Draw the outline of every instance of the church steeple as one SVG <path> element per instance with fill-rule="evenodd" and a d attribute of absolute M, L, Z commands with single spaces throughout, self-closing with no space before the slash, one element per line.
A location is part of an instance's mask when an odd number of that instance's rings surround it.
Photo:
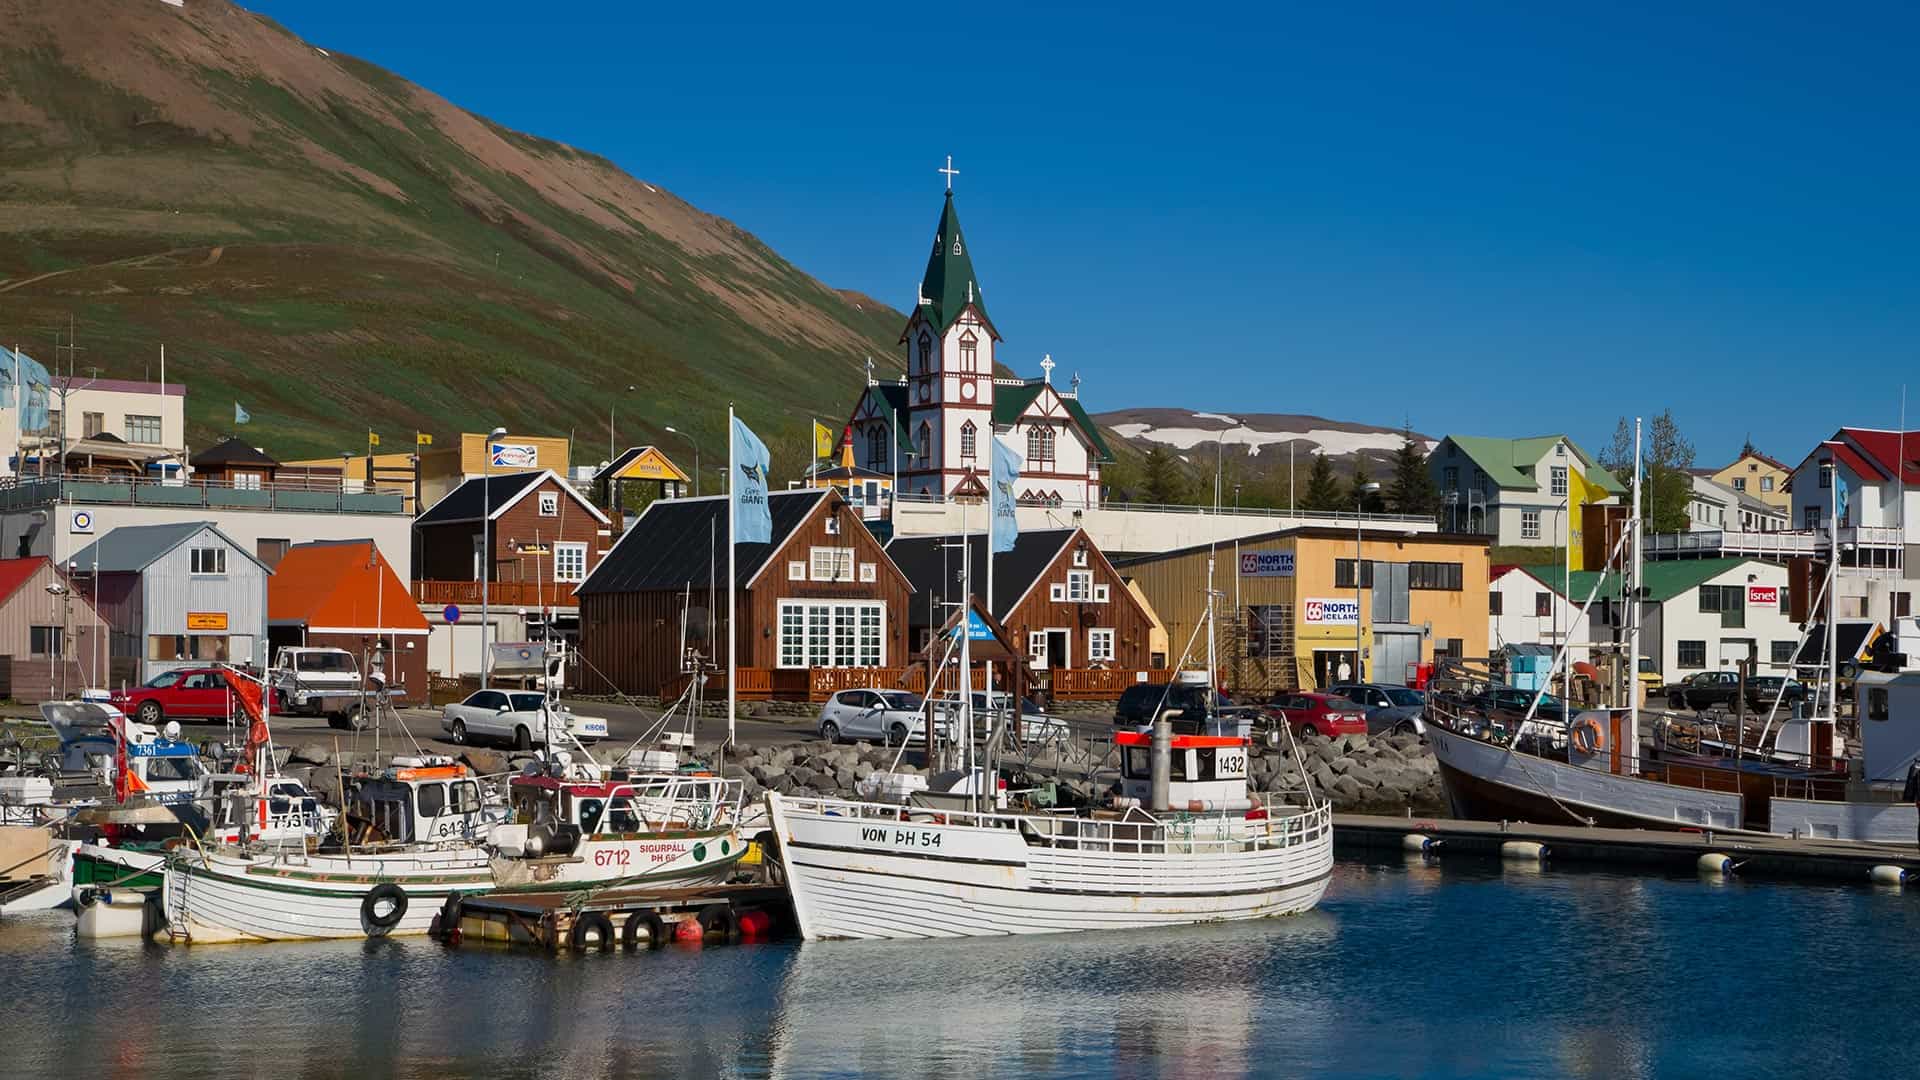
<path fill-rule="evenodd" d="M 953 193 L 948 189 L 929 260 L 920 286 L 919 301 L 920 309 L 937 330 L 943 332 L 954 324 L 963 309 L 970 304 L 988 324 L 983 294 L 976 276 L 954 204 Z"/>

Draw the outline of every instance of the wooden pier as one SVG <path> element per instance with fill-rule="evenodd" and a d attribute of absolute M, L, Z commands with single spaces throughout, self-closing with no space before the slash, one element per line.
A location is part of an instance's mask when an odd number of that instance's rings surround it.
<path fill-rule="evenodd" d="M 1442 858 L 1451 853 L 1509 858 L 1524 857 L 1554 861 L 1629 864 L 1670 869 L 1712 869 L 1744 877 L 1835 880 L 1895 884 L 1908 877 L 1920 884 L 1920 848 L 1902 845 L 1878 845 L 1822 839 L 1757 836 L 1700 830 L 1667 831 L 1336 813 L 1334 822 L 1337 847 L 1348 851 L 1383 850 L 1423 851 Z"/>
<path fill-rule="evenodd" d="M 791 933 L 794 922 L 785 886 L 745 883 L 686 888 L 630 888 L 601 890 L 501 891 L 468 895 L 451 901 L 435 919 L 434 937 L 449 945 L 478 941 L 576 952 L 653 949 L 672 941 L 720 944 L 769 939 Z"/>

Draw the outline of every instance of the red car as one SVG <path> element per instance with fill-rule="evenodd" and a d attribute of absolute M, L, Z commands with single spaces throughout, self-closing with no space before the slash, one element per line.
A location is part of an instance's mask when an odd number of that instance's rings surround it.
<path fill-rule="evenodd" d="M 225 720 L 233 707 L 230 688 L 223 674 L 217 669 L 171 669 L 153 677 L 140 687 L 112 693 L 111 701 L 114 706 L 140 722 L 157 725 L 168 719 L 200 719 Z"/>
<path fill-rule="evenodd" d="M 1313 692 L 1288 692 L 1278 694 L 1262 708 L 1263 715 L 1275 722 L 1285 721 L 1298 734 L 1336 736 L 1346 734 L 1367 734 L 1365 710 L 1344 696 Z"/>

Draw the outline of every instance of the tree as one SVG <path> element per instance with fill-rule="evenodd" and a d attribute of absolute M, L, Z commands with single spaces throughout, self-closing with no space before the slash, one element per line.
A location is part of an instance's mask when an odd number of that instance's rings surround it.
<path fill-rule="evenodd" d="M 1437 510 L 1438 496 L 1429 467 L 1427 455 L 1421 452 L 1409 427 L 1402 427 L 1403 442 L 1394 459 L 1392 476 L 1386 491 L 1388 502 L 1396 513 L 1415 515 L 1433 515 Z"/>
<path fill-rule="evenodd" d="M 1187 483 L 1176 457 L 1165 444 L 1155 443 L 1147 452 L 1143 466 L 1143 494 L 1147 502 L 1157 504 L 1179 504 L 1188 501 Z"/>
<path fill-rule="evenodd" d="M 1371 480 L 1364 457 L 1357 455 L 1355 466 L 1343 507 L 1356 507 L 1367 512 L 1378 512 L 1384 509 L 1385 502 L 1380 492 L 1366 492 L 1362 490 Z"/>
<path fill-rule="evenodd" d="M 1333 511 L 1342 509 L 1347 503 L 1335 477 L 1331 463 L 1323 453 L 1315 452 L 1300 504 L 1301 509 L 1316 511 Z"/>
<path fill-rule="evenodd" d="M 1642 456 L 1642 511 L 1647 532 L 1683 532 L 1689 528 L 1689 508 L 1692 496 L 1692 477 L 1690 471 L 1695 459 L 1695 449 L 1680 431 L 1670 408 L 1657 415 L 1645 428 Z M 1599 455 L 1598 462 L 1630 489 L 1633 480 L 1633 427 L 1630 419 L 1621 417 L 1608 448 Z"/>

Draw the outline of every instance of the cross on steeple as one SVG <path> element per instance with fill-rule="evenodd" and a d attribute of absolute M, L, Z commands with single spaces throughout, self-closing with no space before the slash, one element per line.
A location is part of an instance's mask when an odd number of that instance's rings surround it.
<path fill-rule="evenodd" d="M 1046 354 L 1040 364 L 1043 371 L 1043 381 L 1050 385 L 1051 381 L 1051 372 L 1056 365 L 1052 360 L 1050 354 Z"/>
<path fill-rule="evenodd" d="M 936 170 L 946 176 L 946 188 L 949 193 L 952 191 L 952 185 L 953 177 L 958 175 L 959 171 L 953 168 L 952 163 L 952 157 L 949 153 L 946 158 L 946 167 Z"/>
<path fill-rule="evenodd" d="M 865 361 L 866 379 L 867 385 L 871 387 L 877 384 L 873 375 L 875 366 L 871 356 L 868 356 Z"/>

